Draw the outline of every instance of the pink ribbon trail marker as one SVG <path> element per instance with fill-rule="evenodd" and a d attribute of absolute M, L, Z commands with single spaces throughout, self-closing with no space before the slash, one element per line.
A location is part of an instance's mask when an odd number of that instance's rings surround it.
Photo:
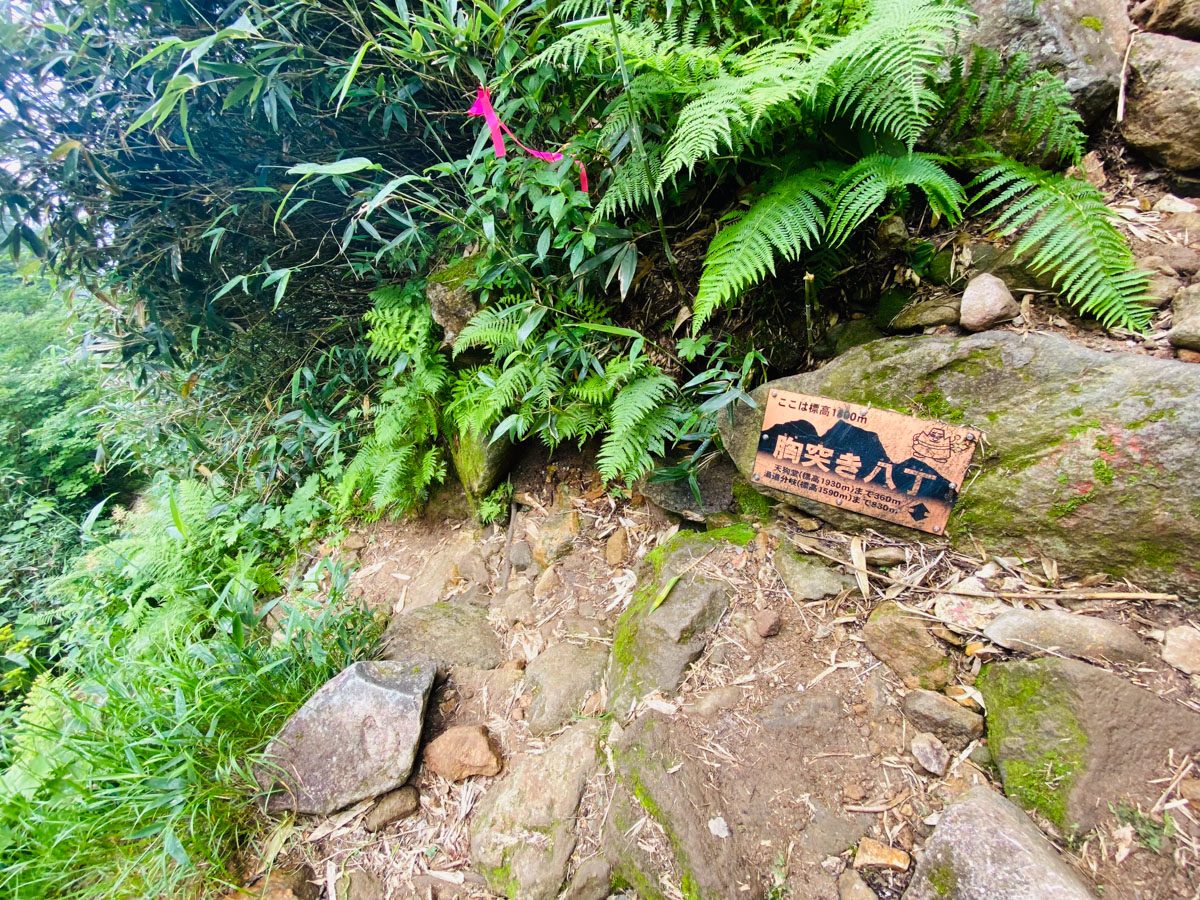
<path fill-rule="evenodd" d="M 518 146 L 530 155 L 548 162 L 557 162 L 565 156 L 559 152 L 538 151 L 524 145 L 508 127 L 499 118 L 491 102 L 490 92 L 485 86 L 479 86 L 474 102 L 467 112 L 468 116 L 482 116 L 489 130 L 496 156 L 504 158 L 507 154 L 503 133 L 507 133 Z M 580 171 L 581 190 L 588 194 L 588 183 L 586 169 L 580 160 L 574 160 Z"/>

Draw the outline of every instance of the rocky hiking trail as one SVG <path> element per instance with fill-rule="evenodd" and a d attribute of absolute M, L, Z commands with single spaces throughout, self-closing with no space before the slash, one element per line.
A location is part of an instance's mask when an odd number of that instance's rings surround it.
<path fill-rule="evenodd" d="M 1190 606 L 1100 575 L 1061 579 L 1052 557 L 997 556 L 858 529 L 841 531 L 750 491 L 732 471 L 716 468 L 705 484 L 715 510 L 705 531 L 640 494 L 622 503 L 605 495 L 583 465 L 536 477 L 519 478 L 512 534 L 435 503 L 424 519 L 370 527 L 323 551 L 358 565 L 351 588 L 390 619 L 378 663 L 358 663 L 320 691 L 277 738 L 278 779 L 271 809 L 288 810 L 249 868 L 271 873 L 234 896 L 336 898 L 564 897 L 837 898 L 1196 897 L 1200 852 L 1200 630 L 1189 624 Z"/>

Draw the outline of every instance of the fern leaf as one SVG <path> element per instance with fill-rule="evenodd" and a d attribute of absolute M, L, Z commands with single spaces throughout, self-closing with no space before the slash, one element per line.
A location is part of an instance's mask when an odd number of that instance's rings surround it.
<path fill-rule="evenodd" d="M 817 54 L 806 66 L 806 76 L 825 85 L 815 104 L 819 114 L 848 116 L 852 123 L 869 131 L 891 134 L 906 143 L 911 151 L 930 125 L 940 107 L 940 99 L 929 83 L 968 21 L 969 13 L 963 4 L 954 0 L 875 0 L 863 26 Z"/>
<path fill-rule="evenodd" d="M 835 248 L 844 243 L 858 226 L 871 215 L 895 192 L 914 186 L 923 191 L 932 209 L 952 223 L 961 220 L 965 197 L 962 187 L 938 165 L 934 158 L 923 154 L 911 154 L 901 157 L 894 157 L 884 154 L 876 154 L 864 158 L 845 172 L 839 180 L 833 208 L 829 215 L 826 239 L 829 246 Z"/>
<path fill-rule="evenodd" d="M 826 211 L 833 203 L 833 184 L 839 170 L 831 165 L 813 168 L 786 178 L 776 184 L 737 221 L 720 231 L 709 246 L 693 309 L 695 329 L 701 327 L 718 307 L 727 303 L 748 287 L 775 271 L 775 259 L 779 257 L 794 262 L 801 253 L 819 243 L 826 226 Z"/>
<path fill-rule="evenodd" d="M 971 185 L 978 188 L 975 204 L 988 199 L 979 212 L 1005 207 L 990 228 L 1001 236 L 1021 235 L 1012 250 L 1016 257 L 1032 254 L 1030 264 L 1035 273 L 1051 272 L 1055 284 L 1071 304 L 1110 327 L 1114 325 L 1142 331 L 1155 313 L 1147 302 L 1148 274 L 1137 270 L 1132 254 L 1100 192 L 1087 182 L 1055 174 L 994 155 L 989 156 L 994 165 L 979 175 Z"/>

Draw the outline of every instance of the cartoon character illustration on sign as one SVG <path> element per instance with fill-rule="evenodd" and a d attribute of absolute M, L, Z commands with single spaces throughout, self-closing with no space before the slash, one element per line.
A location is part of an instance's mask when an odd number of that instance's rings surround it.
<path fill-rule="evenodd" d="M 967 441 L 949 434 L 941 426 L 935 426 L 914 436 L 912 440 L 913 453 L 916 458 L 944 462 L 949 461 L 952 455 L 967 449 L 969 445 Z"/>

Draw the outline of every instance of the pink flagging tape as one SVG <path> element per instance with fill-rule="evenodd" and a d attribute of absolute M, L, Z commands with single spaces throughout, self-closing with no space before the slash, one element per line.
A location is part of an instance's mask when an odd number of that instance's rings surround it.
<path fill-rule="evenodd" d="M 518 146 L 530 155 L 548 162 L 557 162 L 565 156 L 559 152 L 538 151 L 524 145 L 508 127 L 499 118 L 491 102 L 490 92 L 485 86 L 479 86 L 474 102 L 467 112 L 468 116 L 482 116 L 489 130 L 496 156 L 503 157 L 507 154 L 503 134 L 507 133 Z M 589 188 L 586 170 L 581 161 L 575 160 L 580 172 L 581 191 L 587 193 Z"/>

